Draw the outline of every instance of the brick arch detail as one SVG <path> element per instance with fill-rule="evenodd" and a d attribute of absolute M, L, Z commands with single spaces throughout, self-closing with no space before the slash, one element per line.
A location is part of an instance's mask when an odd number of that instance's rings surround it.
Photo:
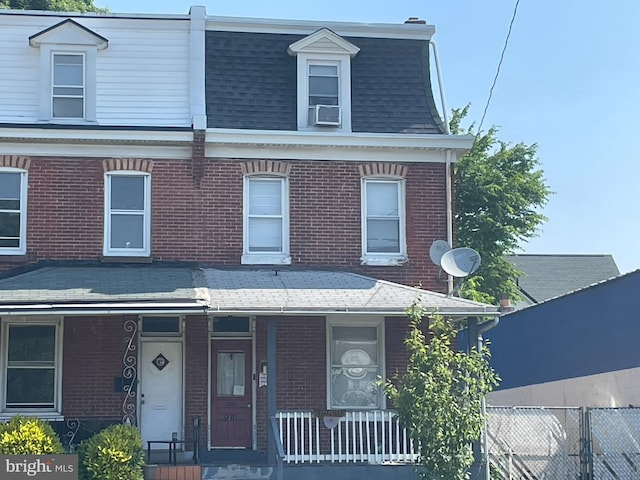
<path fill-rule="evenodd" d="M 262 174 L 274 174 L 288 176 L 291 170 L 291 164 L 279 161 L 263 160 L 258 160 L 256 161 L 246 162 L 242 164 L 242 171 L 243 175 Z"/>
<path fill-rule="evenodd" d="M 103 172 L 122 170 L 130 170 L 151 173 L 153 169 L 153 161 L 139 158 L 111 158 L 103 161 Z"/>
<path fill-rule="evenodd" d="M 32 158 L 24 156 L 0 155 L 0 167 L 6 167 L 17 168 L 25 170 L 29 169 Z"/>
<path fill-rule="evenodd" d="M 402 178 L 406 178 L 408 171 L 408 166 L 390 163 L 373 163 L 369 164 L 365 164 L 359 165 L 360 177 L 384 176 L 389 176 Z"/>

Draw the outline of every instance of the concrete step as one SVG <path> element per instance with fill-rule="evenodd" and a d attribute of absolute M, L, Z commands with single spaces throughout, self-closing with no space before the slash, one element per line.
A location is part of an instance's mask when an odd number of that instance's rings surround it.
<path fill-rule="evenodd" d="M 263 466 L 254 466 L 235 464 L 219 466 L 202 466 L 202 480 L 271 480 L 274 469 L 273 467 Z"/>

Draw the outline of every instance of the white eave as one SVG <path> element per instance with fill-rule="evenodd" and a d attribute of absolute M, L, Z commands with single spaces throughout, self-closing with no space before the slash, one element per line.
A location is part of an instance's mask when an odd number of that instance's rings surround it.
<path fill-rule="evenodd" d="M 356 37 L 389 38 L 424 40 L 429 41 L 436 31 L 434 25 L 418 24 L 407 24 L 363 23 L 351 22 L 287 20 L 255 18 L 243 18 L 216 16 L 207 16 L 206 29 L 213 31 L 224 31 L 304 35 L 309 35 L 323 28 L 327 28 L 339 36 Z"/>
<path fill-rule="evenodd" d="M 17 155 L 63 155 L 71 157 L 86 156 L 133 156 L 182 159 L 191 158 L 192 150 L 193 132 L 189 130 L 117 129 L 47 128 L 22 128 L 18 126 L 0 128 L 0 147 L 4 154 Z"/>
<path fill-rule="evenodd" d="M 347 133 L 343 134 L 316 132 L 288 132 L 224 129 L 207 129 L 205 151 L 206 157 L 229 158 L 249 158 L 327 160 L 342 161 L 387 161 L 391 160 L 403 162 L 444 162 L 445 158 L 441 153 L 448 150 L 454 152 L 457 158 L 467 152 L 473 144 L 474 139 L 472 135 L 413 134 Z"/>

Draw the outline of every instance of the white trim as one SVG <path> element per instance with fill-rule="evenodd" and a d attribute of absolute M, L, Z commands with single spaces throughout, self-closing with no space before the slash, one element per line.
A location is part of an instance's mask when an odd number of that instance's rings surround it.
<path fill-rule="evenodd" d="M 43 44 L 40 48 L 40 106 L 39 113 L 40 121 L 44 123 L 63 124 L 95 124 L 97 116 L 96 111 L 96 70 L 97 46 Z M 84 91 L 84 118 L 54 118 L 52 110 L 53 58 L 54 54 L 84 55 L 84 76 L 85 80 Z"/>
<path fill-rule="evenodd" d="M 288 20 L 216 16 L 207 16 L 206 30 L 224 31 L 302 35 L 309 35 L 322 28 L 326 28 L 340 36 L 353 37 L 388 38 L 424 40 L 429 41 L 435 32 L 434 25 L 416 24 L 362 23 L 351 22 Z"/>
<path fill-rule="evenodd" d="M 252 175 L 246 175 L 243 180 L 243 254 L 241 260 L 241 264 L 257 264 L 280 265 L 287 265 L 291 263 L 290 251 L 289 212 L 289 185 L 288 178 L 284 176 L 254 174 Z M 276 180 L 280 181 L 281 205 L 282 231 L 281 230 L 282 243 L 280 252 L 249 252 L 249 215 L 250 193 L 250 185 L 251 181 L 259 181 L 261 180 Z"/>
<path fill-rule="evenodd" d="M 446 163 L 445 149 L 450 149 L 455 157 L 463 154 L 471 148 L 474 140 L 473 136 L 430 134 L 419 135 L 411 134 L 389 134 L 349 133 L 318 131 L 282 132 L 261 130 L 216 129 L 207 129 L 205 151 L 205 156 L 213 158 L 244 158 L 312 160 L 361 161 L 388 161 L 392 158 L 397 162 L 426 163 Z"/>
<path fill-rule="evenodd" d="M 380 266 L 396 266 L 404 264 L 408 261 L 407 253 L 406 232 L 406 183 L 404 179 L 400 179 L 393 177 L 387 177 L 378 176 L 374 177 L 363 177 L 361 180 L 361 244 L 362 252 L 361 263 L 365 265 Z M 398 216 L 399 218 L 399 252 L 369 252 L 367 249 L 367 239 L 368 235 L 367 220 L 367 190 L 366 186 L 370 183 L 388 183 L 397 185 Z"/>
<path fill-rule="evenodd" d="M 40 418 L 53 419 L 57 419 L 62 416 L 63 339 L 63 321 L 61 317 L 44 317 L 36 320 L 12 319 L 2 319 L 1 323 L 2 339 L 2 355 L 0 359 L 0 418 L 5 418 L 20 415 L 36 416 Z M 55 371 L 54 396 L 54 408 L 44 409 L 14 408 L 8 409 L 6 406 L 6 398 L 8 359 L 8 351 L 9 327 L 13 325 L 28 326 L 55 326 L 55 342 L 54 367 Z"/>
<path fill-rule="evenodd" d="M 28 171 L 22 169 L 7 167 L 0 167 L 0 174 L 5 173 L 9 173 L 20 174 L 20 196 L 19 200 L 20 204 L 20 218 L 19 241 L 19 247 L 0 247 L 0 256 L 7 255 L 25 255 L 27 247 L 27 215 L 28 207 L 27 203 L 28 199 Z"/>
<path fill-rule="evenodd" d="M 288 46 L 288 54 L 297 57 L 297 127 L 299 131 L 304 130 L 319 131 L 328 130 L 346 133 L 351 132 L 351 74 L 350 67 L 351 59 L 359 52 L 359 48 L 327 29 L 324 28 Z M 310 116 L 309 87 L 311 65 L 328 65 L 337 67 L 338 85 L 338 105 L 341 110 L 341 125 L 329 127 L 313 125 L 309 120 Z"/>
<path fill-rule="evenodd" d="M 332 364 L 331 360 L 332 334 L 332 326 L 368 326 L 377 328 L 378 365 L 380 378 L 386 378 L 386 354 L 385 331 L 385 317 L 372 315 L 354 318 L 350 317 L 334 315 L 327 315 L 326 320 L 326 392 L 327 392 L 326 403 L 328 409 L 369 410 L 386 409 L 386 397 L 380 389 L 379 392 L 379 405 L 372 407 L 333 406 L 331 400 L 331 384 Z"/>
<path fill-rule="evenodd" d="M 193 128 L 199 130 L 205 130 L 207 125 L 205 82 L 205 35 L 206 13 L 204 6 L 192 6 L 190 10 L 190 30 L 189 34 L 190 42 L 190 92 L 191 116 Z"/>
<path fill-rule="evenodd" d="M 131 171 L 115 170 L 104 173 L 104 243 L 103 254 L 106 256 L 140 256 L 144 257 L 150 255 L 151 227 L 151 174 L 139 171 Z M 141 214 L 143 217 L 143 246 L 140 248 L 115 248 L 110 246 L 111 230 L 111 216 L 113 213 L 110 208 L 111 200 L 111 179 L 118 176 L 122 177 L 127 176 L 143 177 L 143 196 L 144 206 Z"/>

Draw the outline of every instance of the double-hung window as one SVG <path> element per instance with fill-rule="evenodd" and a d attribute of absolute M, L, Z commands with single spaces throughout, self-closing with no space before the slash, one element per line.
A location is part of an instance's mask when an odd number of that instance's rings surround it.
<path fill-rule="evenodd" d="M 372 320 L 355 323 L 351 322 L 329 321 L 328 330 L 328 367 L 329 371 L 328 406 L 335 409 L 382 408 L 383 397 L 378 385 L 378 377 L 384 377 L 382 354 L 382 320 Z"/>
<path fill-rule="evenodd" d="M 27 172 L 22 170 L 9 168 L 4 168 L 0 170 L 0 255 L 24 255 L 26 252 L 26 217 L 27 195 Z"/>
<path fill-rule="evenodd" d="M 60 322 L 45 322 L 34 324 L 4 322 L 3 327 L 3 352 L 4 377 L 2 397 L 3 401 L 3 412 L 55 413 L 60 411 L 61 356 L 60 337 Z"/>
<path fill-rule="evenodd" d="M 105 232 L 104 255 L 127 256 L 150 256 L 150 202 L 151 194 L 150 190 L 151 180 L 149 174 L 129 171 L 108 172 L 105 177 Z"/>
<path fill-rule="evenodd" d="M 85 58 L 83 54 L 60 53 L 53 53 L 52 92 L 52 118 L 57 119 L 81 119 L 85 118 Z"/>
<path fill-rule="evenodd" d="M 289 247 L 288 192 L 288 182 L 286 177 L 275 177 L 247 176 L 244 181 L 244 249 L 242 263 L 249 264 L 290 264 Z"/>
<path fill-rule="evenodd" d="M 363 253 L 362 262 L 367 264 L 394 265 L 406 261 L 405 206 L 405 195 L 404 180 L 386 179 L 363 179 L 362 186 L 362 245 Z"/>

